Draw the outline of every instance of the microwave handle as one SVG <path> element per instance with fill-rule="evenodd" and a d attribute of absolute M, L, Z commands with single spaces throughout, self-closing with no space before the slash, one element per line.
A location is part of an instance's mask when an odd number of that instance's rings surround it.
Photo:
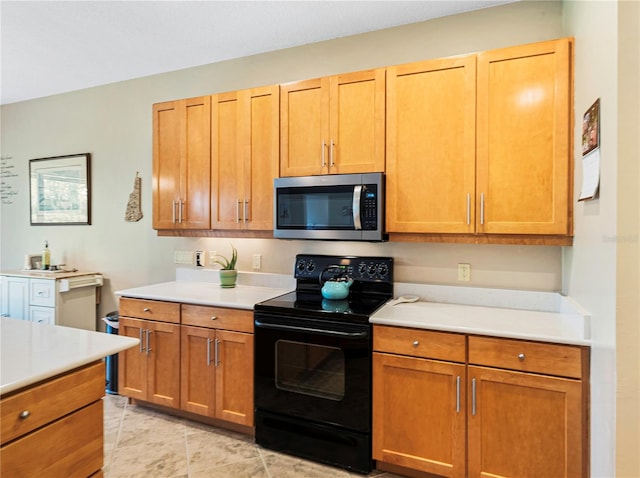
<path fill-rule="evenodd" d="M 355 230 L 362 230 L 361 215 L 361 208 L 360 204 L 361 200 L 363 185 L 358 185 L 354 187 L 352 209 L 353 215 L 353 219 Z"/>

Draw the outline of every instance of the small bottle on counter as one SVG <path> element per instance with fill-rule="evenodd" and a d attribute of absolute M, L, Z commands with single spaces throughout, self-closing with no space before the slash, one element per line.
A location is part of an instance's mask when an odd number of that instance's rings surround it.
<path fill-rule="evenodd" d="M 45 241 L 45 245 L 42 256 L 42 269 L 45 270 L 49 270 L 50 266 L 50 250 L 48 245 L 48 241 Z"/>

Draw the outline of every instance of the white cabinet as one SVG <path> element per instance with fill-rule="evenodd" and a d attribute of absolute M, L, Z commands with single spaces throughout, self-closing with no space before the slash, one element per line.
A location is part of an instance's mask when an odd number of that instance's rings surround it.
<path fill-rule="evenodd" d="M 47 277 L 53 273 L 20 271 L 15 273 L 3 272 L 0 276 L 2 287 L 2 299 L 1 314 L 4 316 L 41 323 L 60 325 L 89 330 L 96 330 L 96 323 L 97 287 L 101 286 L 103 282 L 102 275 L 94 273 L 60 273 L 53 277 Z"/>

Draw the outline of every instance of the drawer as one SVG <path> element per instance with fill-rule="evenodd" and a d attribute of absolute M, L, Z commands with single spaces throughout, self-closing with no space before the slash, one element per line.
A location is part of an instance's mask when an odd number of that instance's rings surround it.
<path fill-rule="evenodd" d="M 180 323 L 180 303 L 128 298 L 121 297 L 119 303 L 119 315 L 129 317 L 138 318 L 173 323 Z"/>
<path fill-rule="evenodd" d="M 254 332 L 253 315 L 252 311 L 245 310 L 182 304 L 182 324 L 187 325 L 252 333 Z"/>
<path fill-rule="evenodd" d="M 463 363 L 466 359 L 466 339 L 464 335 L 452 333 L 431 331 L 420 329 L 374 325 L 373 347 L 375 351 L 392 353 L 404 355 Z"/>
<path fill-rule="evenodd" d="M 499 368 L 576 378 L 581 379 L 586 366 L 587 354 L 583 347 L 567 345 L 553 344 L 487 337 L 469 336 L 469 364 L 480 365 Z"/>
<path fill-rule="evenodd" d="M 45 280 L 31 279 L 29 285 L 30 305 L 42 306 L 55 307 L 56 297 L 56 280 Z"/>
<path fill-rule="evenodd" d="M 2 398 L 0 414 L 1 434 L 0 441 L 3 445 L 16 438 L 57 419 L 101 398 L 104 394 L 105 376 L 105 364 L 101 361 L 96 363 L 34 386 L 22 391 Z M 19 418 L 23 412 L 28 412 L 27 418 Z"/>
<path fill-rule="evenodd" d="M 103 466 L 104 449 L 103 444 L 103 401 L 100 400 L 10 443 L 0 449 L 0 477 L 86 477 L 98 472 Z"/>

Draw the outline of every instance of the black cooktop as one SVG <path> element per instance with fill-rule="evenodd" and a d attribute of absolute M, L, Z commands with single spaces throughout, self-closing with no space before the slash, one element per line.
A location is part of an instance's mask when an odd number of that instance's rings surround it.
<path fill-rule="evenodd" d="M 368 322 L 368 318 L 393 295 L 393 259 L 386 257 L 365 257 L 312 255 L 302 254 L 297 256 L 294 271 L 296 282 L 296 290 L 288 293 L 256 304 L 254 310 L 261 313 L 281 314 L 292 317 L 323 319 L 338 321 L 363 323 Z M 321 291 L 323 281 L 333 278 L 338 274 L 353 280 L 348 297 L 341 300 L 323 299 Z"/>

